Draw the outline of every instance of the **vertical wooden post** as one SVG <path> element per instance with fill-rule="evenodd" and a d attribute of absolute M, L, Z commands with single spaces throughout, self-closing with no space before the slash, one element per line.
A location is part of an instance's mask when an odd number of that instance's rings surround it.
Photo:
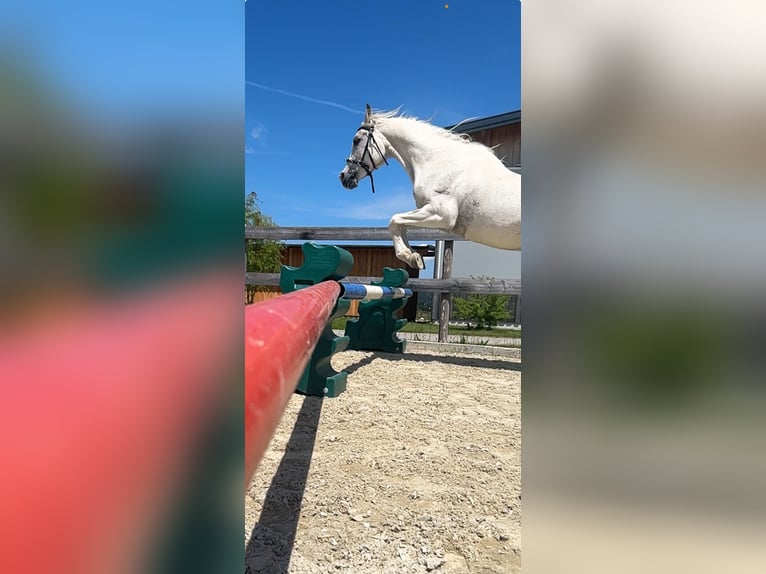
<path fill-rule="evenodd" d="M 434 279 L 442 279 L 445 240 L 436 240 L 435 247 L 435 251 L 433 275 Z M 440 293 L 434 293 L 430 296 L 432 297 L 431 320 L 434 321 L 439 321 L 440 317 Z"/>
<path fill-rule="evenodd" d="M 440 299 L 439 322 L 439 331 L 438 338 L 439 342 L 448 342 L 448 325 L 451 312 L 451 308 L 452 298 L 451 293 L 446 292 L 441 294 Z M 452 273 L 453 251 L 454 241 L 444 241 L 444 249 L 442 269 L 442 279 L 451 279 Z"/>

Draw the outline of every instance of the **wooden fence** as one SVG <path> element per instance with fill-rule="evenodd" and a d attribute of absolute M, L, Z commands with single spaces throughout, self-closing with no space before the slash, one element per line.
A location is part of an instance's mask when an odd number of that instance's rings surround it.
<path fill-rule="evenodd" d="M 245 239 L 297 240 L 314 241 L 391 241 L 391 236 L 387 227 L 251 227 L 245 227 Z M 462 237 L 439 230 L 431 229 L 408 228 L 407 236 L 411 240 L 453 240 L 464 241 Z"/>
<path fill-rule="evenodd" d="M 408 239 L 416 241 L 437 241 L 434 269 L 436 277 L 432 279 L 414 278 L 408 281 L 407 286 L 416 292 L 437 294 L 438 298 L 439 341 L 447 342 L 448 326 L 452 303 L 452 294 L 484 294 L 521 295 L 521 281 L 517 279 L 487 279 L 455 278 L 451 276 L 454 241 L 465 241 L 462 237 L 439 230 L 414 228 L 408 230 Z M 314 241 L 392 241 L 387 227 L 277 227 L 270 228 L 257 227 L 245 227 L 245 239 L 293 240 Z M 279 284 L 279 274 L 271 273 L 246 273 L 245 281 L 246 285 L 274 286 Z M 347 282 L 368 283 L 381 280 L 381 277 L 361 277 L 354 276 L 343 279 Z"/>

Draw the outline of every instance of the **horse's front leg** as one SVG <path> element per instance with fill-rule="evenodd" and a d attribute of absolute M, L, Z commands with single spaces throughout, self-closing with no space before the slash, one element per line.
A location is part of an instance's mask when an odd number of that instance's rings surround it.
<path fill-rule="evenodd" d="M 406 228 L 398 224 L 394 223 L 394 219 L 399 214 L 395 214 L 392 218 L 388 226 L 392 237 L 395 253 L 397 258 L 405 262 L 410 266 L 422 269 L 424 268 L 424 263 L 421 256 L 417 253 L 412 251 L 407 238 L 407 232 Z"/>
<path fill-rule="evenodd" d="M 422 257 L 417 253 L 412 251 L 407 239 L 406 232 L 406 227 L 420 227 L 442 229 L 449 229 L 455 224 L 456 212 L 454 218 L 448 209 L 446 214 L 439 210 L 429 202 L 421 208 L 392 216 L 388 226 L 393 241 L 396 257 L 414 267 L 421 269 L 425 267 Z"/>

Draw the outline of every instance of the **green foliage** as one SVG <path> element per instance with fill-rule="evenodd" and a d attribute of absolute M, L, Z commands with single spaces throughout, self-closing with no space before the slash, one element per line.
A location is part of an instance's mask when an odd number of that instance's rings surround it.
<path fill-rule="evenodd" d="M 474 294 L 463 297 L 457 297 L 453 299 L 453 317 L 464 320 L 468 323 L 468 328 L 479 329 L 485 328 L 490 329 L 498 324 L 499 321 L 510 318 L 510 314 L 507 309 L 508 303 L 510 296 L 506 295 L 488 294 L 484 295 L 480 294 Z M 486 277 L 481 277 L 481 279 L 486 279 Z"/>
<path fill-rule="evenodd" d="M 281 242 L 261 239 L 247 241 L 247 272 L 275 273 L 280 271 L 283 246 Z M 273 220 L 261 211 L 256 192 L 251 192 L 245 198 L 245 226 L 264 227 L 275 227 Z M 252 304 L 255 292 L 265 289 L 258 286 L 246 286 L 246 302 Z"/>

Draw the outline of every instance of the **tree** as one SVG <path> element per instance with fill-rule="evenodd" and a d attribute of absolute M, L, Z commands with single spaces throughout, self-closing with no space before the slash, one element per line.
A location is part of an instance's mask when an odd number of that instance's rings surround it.
<path fill-rule="evenodd" d="M 280 271 L 283 246 L 281 242 L 270 240 L 255 239 L 247 241 L 247 272 L 257 272 L 272 273 Z M 250 192 L 245 198 L 245 226 L 262 227 L 274 227 L 275 225 L 272 219 L 261 211 L 256 192 Z M 247 286 L 246 287 L 246 303 L 252 303 L 256 292 L 265 290 L 262 286 Z"/>
<path fill-rule="evenodd" d="M 466 320 L 468 327 L 477 329 L 486 328 L 490 329 L 498 324 L 500 320 L 511 318 L 507 308 L 510 296 L 506 295 L 490 294 L 472 294 L 467 296 L 453 299 L 454 311 L 455 318 Z M 481 279 L 487 279 L 482 276 Z M 470 322 L 474 323 L 473 327 Z"/>

